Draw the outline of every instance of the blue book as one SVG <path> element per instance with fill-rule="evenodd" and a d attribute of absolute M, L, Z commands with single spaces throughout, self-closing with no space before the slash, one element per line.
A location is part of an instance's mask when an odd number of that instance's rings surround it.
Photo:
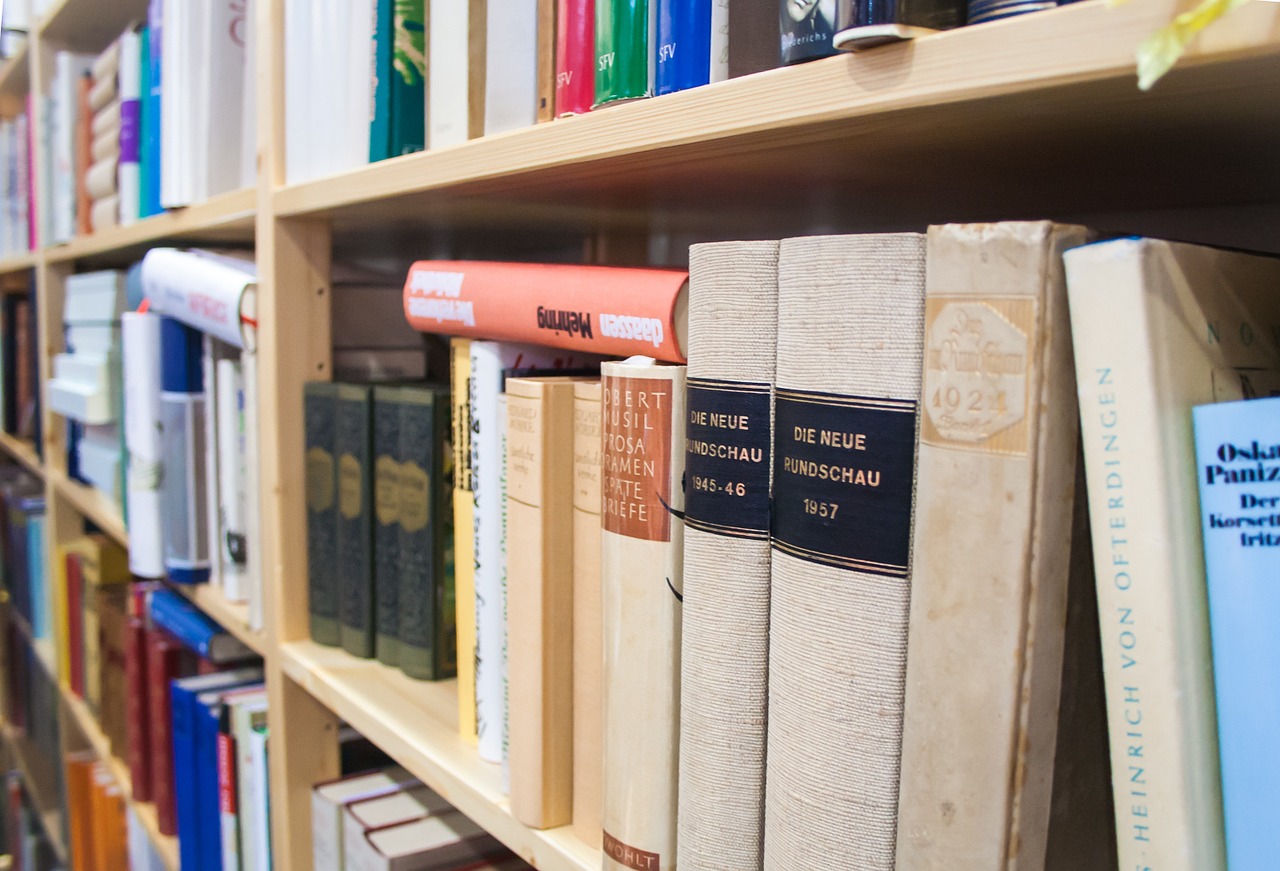
<path fill-rule="evenodd" d="M 140 192 L 140 217 L 146 217 L 163 213 L 160 201 L 161 179 L 161 80 L 163 0 L 150 0 L 148 8 L 148 22 L 142 42 L 142 81 L 140 161 L 141 165 Z"/>
<path fill-rule="evenodd" d="M 30 622 L 33 635 L 37 638 L 48 638 L 51 634 L 51 623 L 47 597 L 49 585 L 46 580 L 45 563 L 45 515 L 42 513 L 29 515 L 27 526 L 28 547 L 27 551 L 28 563 L 28 575 L 30 586 Z"/>
<path fill-rule="evenodd" d="M 711 80 L 712 0 L 657 0 L 657 37 L 655 41 L 655 93 L 661 95 L 708 84 Z"/>
<path fill-rule="evenodd" d="M 157 589 L 151 595 L 149 601 L 150 616 L 153 624 L 165 630 L 201 657 L 215 664 L 220 664 L 247 660 L 257 656 L 254 652 L 176 591 L 169 589 Z"/>
<path fill-rule="evenodd" d="M 1280 852 L 1280 742 L 1280 593 L 1280 397 L 1197 406 L 1193 412 L 1214 669 L 1228 862 L 1231 871 L 1262 871 L 1275 868 Z"/>
<path fill-rule="evenodd" d="M 200 755 L 198 751 L 199 695 L 213 691 L 229 689 L 262 681 L 263 673 L 261 666 L 176 679 L 171 684 L 171 708 L 174 788 L 180 860 L 180 868 L 202 870 L 202 859 L 206 851 L 201 838 L 199 775 Z M 220 837 L 217 848 L 220 856 Z M 216 785 L 216 757 L 214 777 Z"/>

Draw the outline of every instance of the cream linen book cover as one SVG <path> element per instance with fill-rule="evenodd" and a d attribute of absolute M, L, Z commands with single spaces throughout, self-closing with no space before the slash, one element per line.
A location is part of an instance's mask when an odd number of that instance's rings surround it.
<path fill-rule="evenodd" d="M 603 666 L 601 559 L 602 530 L 601 519 L 601 455 L 602 443 L 601 416 L 601 383 L 597 380 L 575 382 L 574 406 L 573 513 L 574 518 L 573 717 L 573 827 L 580 840 L 596 849 L 601 843 L 603 736 L 602 716 Z"/>
<path fill-rule="evenodd" d="M 620 871 L 641 867 L 653 871 L 673 871 L 676 867 L 676 814 L 678 779 L 683 524 L 678 514 L 684 508 L 685 366 L 660 365 L 650 358 L 633 356 L 626 361 L 603 363 L 602 550 L 604 669 L 603 870 Z"/>
<path fill-rule="evenodd" d="M 944 871 L 1042 870 L 1044 866 L 1061 681 L 1078 425 L 1062 252 L 1088 241 L 1085 228 L 1047 223 L 1010 223 L 932 226 L 928 231 L 924 370 L 900 793 L 897 853 L 898 868 Z"/>
<path fill-rule="evenodd" d="M 1191 414 L 1192 406 L 1265 394 L 1277 388 L 1280 365 L 1280 260 L 1152 239 L 1128 238 L 1081 247 L 1065 255 L 1099 604 L 1120 867 L 1184 871 L 1221 871 L 1226 865 L 1208 617 Z"/>
<path fill-rule="evenodd" d="M 484 133 L 487 26 L 487 0 L 429 0 L 428 53 L 429 61 L 426 91 L 426 143 L 429 150 L 459 144 Z"/>
<path fill-rule="evenodd" d="M 451 360 L 451 420 L 454 482 L 453 503 L 454 559 L 456 608 L 457 658 L 457 682 L 460 736 L 473 745 L 477 742 L 475 680 L 476 624 L 474 572 L 474 539 L 473 520 L 474 512 L 471 475 L 470 362 L 470 339 L 454 338 L 450 340 Z"/>
<path fill-rule="evenodd" d="M 508 691 L 510 794 L 512 812 L 523 824 L 540 829 L 569 824 L 572 820 L 573 742 L 573 491 L 573 426 L 575 381 L 571 378 L 512 378 L 507 381 L 507 519 Z"/>
<path fill-rule="evenodd" d="M 775 399 L 774 506 L 764 869 L 771 871 L 827 868 L 891 871 L 894 861 L 910 585 L 910 554 L 917 410 L 921 384 L 925 236 L 906 233 L 783 239 L 779 253 L 777 380 Z"/>
<path fill-rule="evenodd" d="M 776 241 L 696 244 L 690 250 L 685 548 L 681 672 L 681 718 L 678 865 L 684 871 L 760 868 L 763 848 L 766 725 L 767 721 L 770 560 L 770 493 L 773 393 L 776 360 L 778 245 Z"/>

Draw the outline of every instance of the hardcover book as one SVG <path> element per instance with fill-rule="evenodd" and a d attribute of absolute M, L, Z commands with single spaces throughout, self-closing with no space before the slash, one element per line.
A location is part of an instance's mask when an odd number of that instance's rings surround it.
<path fill-rule="evenodd" d="M 837 53 L 832 41 L 835 30 L 836 18 L 836 0 L 779 0 L 781 62 L 785 65 L 826 57 Z"/>
<path fill-rule="evenodd" d="M 369 133 L 369 161 L 373 162 L 423 150 L 425 146 L 426 81 L 427 71 L 427 41 L 425 0 L 372 0 L 375 11 L 374 38 L 374 81 L 373 112 Z"/>
<path fill-rule="evenodd" d="M 643 861 L 645 868 L 666 871 L 676 868 L 678 773 L 680 725 L 680 671 L 684 505 L 685 367 L 660 365 L 650 358 L 634 357 L 626 361 L 603 363 L 602 546 L 604 685 L 603 846 L 605 871 L 624 871 Z"/>
<path fill-rule="evenodd" d="M 913 867 L 965 869 L 1044 868 L 1058 721 L 1070 559 L 1078 427 L 1062 252 L 1088 241 L 1084 228 L 1039 222 L 934 226 L 927 234 L 925 353 L 909 635 L 896 860 Z"/>
<path fill-rule="evenodd" d="M 655 95 L 662 95 L 705 85 L 728 77 L 728 16 L 729 4 L 715 0 L 651 0 L 656 3 L 655 72 Z"/>
<path fill-rule="evenodd" d="M 373 517 L 373 475 L 371 449 L 372 387 L 365 385 L 340 384 L 337 389 L 334 445 L 337 518 L 336 564 L 338 577 L 341 646 L 353 655 L 368 658 L 374 656 Z"/>
<path fill-rule="evenodd" d="M 556 34 L 555 115 L 561 117 L 585 113 L 591 110 L 595 94 L 595 12 L 596 0 L 557 0 Z"/>
<path fill-rule="evenodd" d="M 428 55 L 429 59 L 426 101 L 426 146 L 432 150 L 458 144 L 484 134 L 485 63 L 487 0 L 429 0 Z"/>
<path fill-rule="evenodd" d="M 574 383 L 573 482 L 573 828 L 578 837 L 593 849 L 601 844 L 603 737 L 602 709 L 604 649 L 602 635 L 603 614 L 601 574 L 601 452 L 603 443 L 601 423 L 601 385 L 598 379 Z"/>
<path fill-rule="evenodd" d="M 1196 468 L 1191 416 L 1192 406 L 1266 394 L 1276 388 L 1280 354 L 1273 337 L 1280 334 L 1280 260 L 1152 239 L 1127 238 L 1072 249 L 1065 256 L 1099 604 L 1120 868 L 1151 867 L 1190 871 L 1219 871 L 1225 867 L 1222 802 L 1204 559 L 1196 494 Z"/>
<path fill-rule="evenodd" d="M 400 440 L 399 425 L 402 412 L 399 387 L 379 384 L 373 388 L 373 445 L 374 563 L 373 580 L 374 596 L 375 652 L 379 661 L 389 666 L 398 666 L 399 631 L 398 627 L 400 568 L 399 548 L 400 534 L 399 504 L 400 500 Z"/>
<path fill-rule="evenodd" d="M 596 0 L 595 19 L 596 37 L 595 106 L 648 97 L 654 93 L 654 36 L 656 32 L 657 0 Z"/>
<path fill-rule="evenodd" d="M 335 646 L 340 642 L 338 611 L 338 576 L 336 563 L 337 491 L 334 435 L 338 385 L 326 382 L 311 382 L 304 387 L 304 408 L 307 522 L 308 580 L 311 639 L 318 643 Z"/>
<path fill-rule="evenodd" d="M 770 512 L 773 392 L 775 378 L 778 295 L 778 243 L 767 241 L 697 244 L 690 248 L 690 311 L 681 692 L 679 863 L 681 869 L 760 868 L 763 848 L 766 729 L 767 724 L 770 579 Z"/>
<path fill-rule="evenodd" d="M 925 240 L 921 234 L 902 233 L 784 239 L 779 250 L 777 370 L 773 488 L 774 499 L 764 868 L 768 871 L 806 867 L 858 868 L 867 871 L 894 869 L 909 600 L 917 410 L 921 386 Z"/>
<path fill-rule="evenodd" d="M 460 736 L 467 742 L 476 744 L 476 693 L 475 670 L 476 643 L 475 564 L 471 454 L 471 413 L 470 340 L 455 338 L 450 341 L 452 474 L 453 491 L 452 498 L 454 550 L 457 650 L 457 677 Z"/>

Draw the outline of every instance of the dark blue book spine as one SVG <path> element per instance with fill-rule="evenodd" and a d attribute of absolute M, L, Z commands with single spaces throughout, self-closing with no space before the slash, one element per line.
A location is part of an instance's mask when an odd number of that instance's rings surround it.
<path fill-rule="evenodd" d="M 710 82 L 711 56 L 711 24 L 712 0 L 657 0 L 657 36 L 655 49 L 655 88 L 658 95 L 665 94 L 705 85 Z"/>
<path fill-rule="evenodd" d="M 167 631 L 184 645 L 203 657 L 208 658 L 210 645 L 215 638 L 226 633 L 221 626 L 201 612 L 187 600 L 171 590 L 160 589 L 153 592 L 150 598 L 150 612 L 153 623 Z"/>
<path fill-rule="evenodd" d="M 180 867 L 184 869 L 198 869 L 201 854 L 198 797 L 196 776 L 194 707 L 196 703 L 195 693 L 184 688 L 180 679 L 171 683 L 171 704 L 174 795 L 176 799 L 177 832 L 179 843 Z"/>
<path fill-rule="evenodd" d="M 200 852 L 199 871 L 223 871 L 217 752 L 219 725 L 220 701 L 200 696 L 195 706 L 196 726 L 195 750 L 198 834 Z"/>

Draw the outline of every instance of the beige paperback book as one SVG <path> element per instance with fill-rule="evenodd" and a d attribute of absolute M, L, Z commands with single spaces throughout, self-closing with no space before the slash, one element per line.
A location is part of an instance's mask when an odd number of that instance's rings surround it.
<path fill-rule="evenodd" d="M 776 358 L 778 247 L 777 241 L 698 244 L 690 248 L 690 268 L 685 530 L 678 863 L 682 871 L 760 868 L 763 848 L 770 586 L 770 493 L 773 393 Z"/>
<path fill-rule="evenodd" d="M 683 565 L 682 480 L 684 470 L 685 366 L 662 365 L 647 357 L 632 357 L 626 361 L 603 363 L 602 548 L 604 668 L 603 869 L 609 871 L 644 868 L 648 871 L 673 871 L 676 867 L 676 812 L 678 785 L 682 569 Z"/>
<path fill-rule="evenodd" d="M 774 504 L 764 868 L 770 871 L 822 868 L 892 871 L 894 864 L 909 604 L 917 408 L 921 386 L 925 236 L 907 233 L 786 239 L 779 250 L 777 381 L 775 397 Z"/>
<path fill-rule="evenodd" d="M 574 613 L 573 622 L 574 651 L 573 662 L 573 827 L 580 840 L 596 849 L 601 843 L 603 736 L 602 716 L 603 668 L 601 557 L 602 535 L 601 512 L 601 383 L 597 380 L 576 382 L 574 395 L 573 528 Z"/>
<path fill-rule="evenodd" d="M 1208 613 L 1191 412 L 1195 405 L 1266 395 L 1280 387 L 1280 259 L 1145 238 L 1126 238 L 1076 248 L 1065 255 L 1099 607 L 1120 867 L 1183 871 L 1221 871 L 1225 866 L 1223 817 Z"/>
<path fill-rule="evenodd" d="M 1060 695 L 1078 427 L 1062 252 L 1087 241 L 1087 230 L 1050 222 L 931 226 L 928 233 L 924 366 L 900 794 L 897 849 L 898 868 L 943 871 L 1040 870 L 1044 868 Z"/>

